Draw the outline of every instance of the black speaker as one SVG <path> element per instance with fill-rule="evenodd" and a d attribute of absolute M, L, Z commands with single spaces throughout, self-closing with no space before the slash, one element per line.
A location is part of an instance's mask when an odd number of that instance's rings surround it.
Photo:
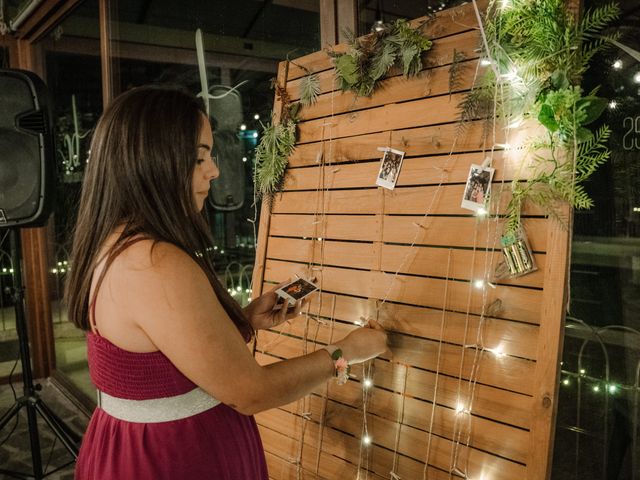
<path fill-rule="evenodd" d="M 42 226 L 47 220 L 53 206 L 56 180 L 55 155 L 51 112 L 46 86 L 38 76 L 31 72 L 19 70 L 0 70 L 0 229 L 21 226 Z"/>

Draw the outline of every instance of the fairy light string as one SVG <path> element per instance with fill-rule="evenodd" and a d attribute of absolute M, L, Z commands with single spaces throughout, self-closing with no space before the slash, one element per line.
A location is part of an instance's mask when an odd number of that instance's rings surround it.
<path fill-rule="evenodd" d="M 439 383 L 441 356 L 446 315 L 446 309 L 448 297 L 448 291 L 451 265 L 452 249 L 450 248 L 448 252 L 447 267 L 444 292 L 443 297 L 443 305 L 442 310 L 439 340 L 437 354 L 437 361 L 435 374 L 433 398 L 427 440 L 427 445 L 423 475 L 424 480 L 428 479 L 428 471 L 433 433 L 433 427 L 435 418 Z"/>

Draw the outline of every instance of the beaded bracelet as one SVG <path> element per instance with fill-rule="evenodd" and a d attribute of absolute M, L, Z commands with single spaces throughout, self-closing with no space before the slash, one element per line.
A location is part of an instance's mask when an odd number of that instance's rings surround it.
<path fill-rule="evenodd" d="M 337 348 L 332 351 L 329 349 L 334 346 L 329 346 L 325 348 L 330 353 L 331 357 L 334 362 L 335 373 L 336 383 L 339 385 L 344 385 L 348 381 L 349 377 L 350 370 L 350 366 L 347 361 L 343 356 L 341 349 Z"/>

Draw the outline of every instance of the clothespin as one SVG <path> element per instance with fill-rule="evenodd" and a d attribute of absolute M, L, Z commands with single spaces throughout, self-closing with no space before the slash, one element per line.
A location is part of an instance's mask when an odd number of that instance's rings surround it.
<path fill-rule="evenodd" d="M 427 230 L 427 227 L 417 222 L 412 222 L 412 224 L 416 227 Z"/>
<path fill-rule="evenodd" d="M 487 156 L 483 162 L 481 166 L 483 170 L 491 166 L 492 162 L 492 158 L 489 156 Z"/>
<path fill-rule="evenodd" d="M 303 412 L 301 416 L 305 419 L 310 421 L 312 413 L 310 412 Z"/>
<path fill-rule="evenodd" d="M 386 152 L 390 151 L 391 149 L 391 148 L 387 146 L 388 147 L 377 147 L 377 151 Z"/>
<path fill-rule="evenodd" d="M 395 472 L 391 471 L 390 474 L 390 478 L 393 480 L 401 480 L 401 477 L 397 474 Z"/>
<path fill-rule="evenodd" d="M 340 168 L 336 168 L 332 170 L 332 173 L 336 173 L 340 171 Z"/>

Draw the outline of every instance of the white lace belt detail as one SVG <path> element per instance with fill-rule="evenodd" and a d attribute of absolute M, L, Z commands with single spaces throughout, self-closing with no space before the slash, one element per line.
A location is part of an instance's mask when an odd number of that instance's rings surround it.
<path fill-rule="evenodd" d="M 155 399 L 137 400 L 118 398 L 97 390 L 98 406 L 108 414 L 118 419 L 130 422 L 141 423 L 158 423 L 183 419 L 201 413 L 214 407 L 221 403 L 199 387 L 180 395 Z"/>

